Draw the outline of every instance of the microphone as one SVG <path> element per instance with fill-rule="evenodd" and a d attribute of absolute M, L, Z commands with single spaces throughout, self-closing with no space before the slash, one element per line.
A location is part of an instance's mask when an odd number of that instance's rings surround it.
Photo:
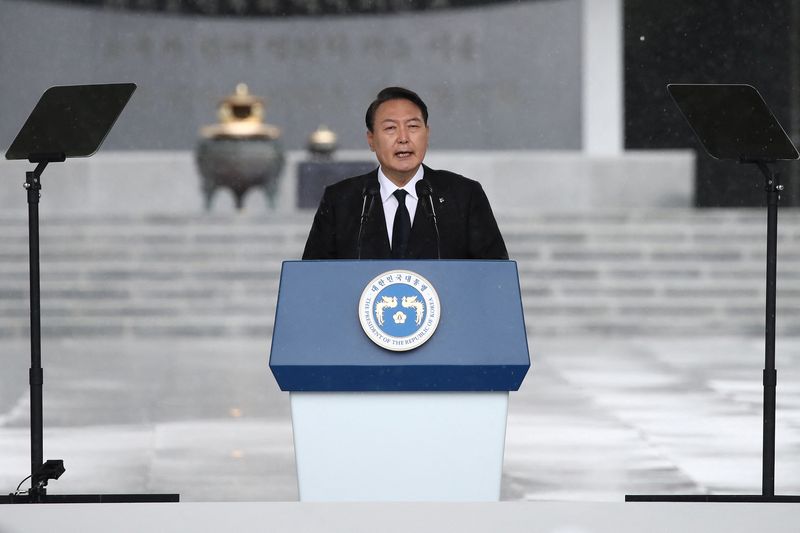
<path fill-rule="evenodd" d="M 427 200 L 427 202 L 423 201 L 423 204 L 428 215 L 432 219 L 436 236 L 437 254 L 437 258 L 441 260 L 441 243 L 437 217 L 432 196 L 433 195 L 433 191 L 432 187 L 427 179 L 423 178 L 416 183 L 415 187 L 418 198 Z"/>
<path fill-rule="evenodd" d="M 360 221 L 357 239 L 357 258 L 361 260 L 361 249 L 363 229 L 365 222 L 369 217 L 371 212 L 375 197 L 379 195 L 379 185 L 372 183 L 365 185 L 362 190 L 363 201 L 362 202 L 362 208 L 360 217 Z"/>

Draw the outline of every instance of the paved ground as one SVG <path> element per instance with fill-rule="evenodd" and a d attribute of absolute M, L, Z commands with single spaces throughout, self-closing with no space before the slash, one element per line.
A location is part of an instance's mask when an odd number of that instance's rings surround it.
<path fill-rule="evenodd" d="M 764 364 L 762 339 L 725 337 L 676 340 L 649 338 L 621 339 L 598 338 L 542 339 L 532 342 L 534 368 L 520 391 L 511 395 L 503 486 L 503 499 L 621 501 L 626 493 L 759 493 L 761 480 L 761 370 Z M 279 391 L 267 368 L 268 340 L 50 340 L 44 344 L 45 388 L 45 458 L 63 458 L 68 471 L 50 486 L 50 493 L 104 493 L 180 492 L 184 501 L 294 500 L 297 496 L 288 395 Z M 5 340 L 0 348 L 0 492 L 11 492 L 28 473 L 29 457 L 27 370 L 30 361 L 27 342 Z M 777 493 L 800 494 L 800 339 L 778 339 Z"/>

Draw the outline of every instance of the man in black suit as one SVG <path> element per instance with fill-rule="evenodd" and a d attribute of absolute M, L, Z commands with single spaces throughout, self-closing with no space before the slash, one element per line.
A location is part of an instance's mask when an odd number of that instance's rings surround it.
<path fill-rule="evenodd" d="M 379 161 L 379 167 L 370 173 L 344 180 L 326 188 L 313 222 L 302 259 L 378 259 L 393 258 L 416 259 L 508 259 L 507 251 L 487 198 L 479 183 L 451 172 L 431 169 L 423 164 L 429 137 L 427 106 L 415 92 L 399 87 L 390 87 L 381 91 L 366 112 L 367 142 Z"/>

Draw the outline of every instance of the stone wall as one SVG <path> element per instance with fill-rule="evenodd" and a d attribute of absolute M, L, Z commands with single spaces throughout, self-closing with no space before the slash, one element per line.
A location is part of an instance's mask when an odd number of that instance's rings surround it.
<path fill-rule="evenodd" d="M 417 90 L 429 105 L 437 149 L 580 149 L 581 129 L 580 0 L 536 1 L 377 16 L 235 18 L 197 17 L 142 12 L 136 13 L 48 3 L 0 0 L 0 143 L 7 147 L 44 90 L 51 85 L 131 81 L 140 86 L 104 145 L 117 150 L 187 150 L 195 144 L 199 127 L 214 122 L 216 104 L 240 82 L 248 83 L 253 93 L 268 98 L 267 120 L 283 129 L 286 148 L 303 148 L 310 133 L 323 123 L 339 133 L 342 148 L 364 147 L 364 111 L 378 90 L 387 85 L 405 85 Z"/>

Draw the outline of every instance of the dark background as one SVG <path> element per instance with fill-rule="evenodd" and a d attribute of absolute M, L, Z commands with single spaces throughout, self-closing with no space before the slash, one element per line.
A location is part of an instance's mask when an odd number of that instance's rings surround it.
<path fill-rule="evenodd" d="M 737 0 L 711 3 L 682 0 L 655 2 L 647 0 L 628 0 L 624 2 L 625 120 L 626 149 L 693 148 L 697 150 L 697 178 L 695 188 L 695 204 L 700 207 L 765 205 L 764 179 L 754 166 L 712 159 L 695 139 L 692 132 L 667 93 L 667 83 L 749 83 L 757 88 L 796 145 L 798 141 L 798 36 L 798 0 L 771 0 L 760 2 Z M 777 164 L 787 191 L 782 196 L 782 205 L 800 205 L 800 182 L 797 162 Z"/>

